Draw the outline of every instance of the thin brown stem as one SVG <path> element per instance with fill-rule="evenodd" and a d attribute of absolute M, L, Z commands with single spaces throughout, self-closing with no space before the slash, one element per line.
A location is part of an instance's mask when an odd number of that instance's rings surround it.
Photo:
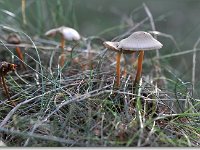
<path fill-rule="evenodd" d="M 121 56 L 121 52 L 118 52 L 116 58 L 116 86 L 119 87 L 120 85 L 120 62 Z"/>
<path fill-rule="evenodd" d="M 61 38 L 61 50 L 62 48 L 61 53 L 61 57 L 59 63 L 60 66 L 63 67 L 65 62 L 65 54 L 64 54 L 65 40 L 63 36 Z"/>
<path fill-rule="evenodd" d="M 137 72 L 134 83 L 134 87 L 137 86 L 135 85 L 139 83 L 142 71 L 142 65 L 144 53 L 144 51 L 140 51 L 139 54 L 138 63 Z"/>
<path fill-rule="evenodd" d="M 59 64 L 62 68 L 63 67 L 65 63 L 65 54 L 63 53 L 60 55 Z"/>
<path fill-rule="evenodd" d="M 10 99 L 10 95 L 8 89 L 6 85 L 4 76 L 1 76 L 1 79 L 5 93 L 8 99 L 9 101 Z"/>
<path fill-rule="evenodd" d="M 65 42 L 64 36 L 62 36 L 61 39 L 61 44 L 62 54 L 64 52 Z"/>

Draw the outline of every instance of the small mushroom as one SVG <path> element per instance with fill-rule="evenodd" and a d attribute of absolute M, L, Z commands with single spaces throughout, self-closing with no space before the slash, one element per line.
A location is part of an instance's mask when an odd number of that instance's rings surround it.
<path fill-rule="evenodd" d="M 56 35 L 58 32 L 61 36 L 61 47 L 62 51 L 61 52 L 61 56 L 60 54 L 61 58 L 59 64 L 62 68 L 64 65 L 65 59 L 64 50 L 65 44 L 65 40 L 68 41 L 76 41 L 80 40 L 81 36 L 80 35 L 75 29 L 69 27 L 61 26 L 63 27 L 55 28 L 50 30 L 45 33 L 46 36 L 50 36 L 52 37 Z"/>
<path fill-rule="evenodd" d="M 5 76 L 6 76 L 8 72 L 12 71 L 16 71 L 15 70 L 17 66 L 16 64 L 12 64 L 4 61 L 2 62 L 0 62 L 0 81 L 3 86 L 5 93 L 9 101 L 10 99 L 10 95 L 7 87 L 5 81 Z"/>
<path fill-rule="evenodd" d="M 17 55 L 21 61 L 21 63 L 20 64 L 24 67 L 22 68 L 26 69 L 26 67 L 23 62 L 24 62 L 23 54 L 22 53 L 20 47 L 17 46 L 17 45 L 21 43 L 21 39 L 17 34 L 13 33 L 12 33 L 10 34 L 9 34 L 7 39 L 7 43 L 11 44 L 15 44 L 16 45 L 16 51 Z"/>
<path fill-rule="evenodd" d="M 153 50 L 162 48 L 163 45 L 150 34 L 146 32 L 142 31 L 138 31 L 136 32 L 135 32 L 128 37 L 120 41 L 118 47 L 120 49 L 132 51 L 138 51 L 139 53 L 138 63 L 137 72 L 134 83 L 134 85 L 135 87 L 137 83 L 138 85 L 141 75 L 142 69 L 142 65 L 144 53 L 144 51 Z"/>

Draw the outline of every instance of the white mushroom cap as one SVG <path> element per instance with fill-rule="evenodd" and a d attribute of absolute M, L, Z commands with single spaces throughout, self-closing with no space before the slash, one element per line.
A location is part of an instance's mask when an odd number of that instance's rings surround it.
<path fill-rule="evenodd" d="M 63 27 L 55 28 L 50 30 L 45 33 L 46 36 L 55 36 L 57 32 L 58 33 L 62 34 L 65 40 L 71 41 L 76 40 L 74 41 L 80 40 L 81 36 L 80 35 L 75 29 L 69 27 L 61 26 Z"/>
<path fill-rule="evenodd" d="M 64 37 L 64 39 L 69 41 L 76 40 L 74 41 L 80 40 L 80 35 L 79 34 L 75 29 L 63 26 L 64 27 L 60 27 L 58 30 Z"/>
<path fill-rule="evenodd" d="M 45 36 L 53 36 L 51 37 L 55 36 L 58 31 L 59 28 L 53 28 L 55 29 L 48 30 L 45 34 Z"/>
<path fill-rule="evenodd" d="M 119 42 L 118 48 L 120 48 L 124 50 L 150 50 L 159 49 L 163 46 L 158 40 L 154 39 L 152 35 L 146 32 L 142 31 L 139 31 L 135 32 L 128 37 L 124 39 Z"/>

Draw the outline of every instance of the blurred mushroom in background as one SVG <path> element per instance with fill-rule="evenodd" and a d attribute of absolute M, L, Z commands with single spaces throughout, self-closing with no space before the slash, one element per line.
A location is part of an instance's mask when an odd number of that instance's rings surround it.
<path fill-rule="evenodd" d="M 26 70 L 26 65 L 25 67 L 23 53 L 21 51 L 20 47 L 18 46 L 17 45 L 21 43 L 21 39 L 20 36 L 15 33 L 12 33 L 8 35 L 7 39 L 7 43 L 16 45 L 16 52 L 18 57 L 19 57 L 20 61 L 20 66 L 24 67 L 22 68 Z"/>
<path fill-rule="evenodd" d="M 65 57 L 66 57 L 64 53 L 65 41 L 79 41 L 81 38 L 80 34 L 74 29 L 69 27 L 63 26 L 62 26 L 58 28 L 54 28 L 50 30 L 45 33 L 45 36 L 54 37 L 58 32 L 61 36 L 61 49 L 62 49 L 59 61 L 59 64 L 62 68 L 64 65 L 65 61 Z"/>

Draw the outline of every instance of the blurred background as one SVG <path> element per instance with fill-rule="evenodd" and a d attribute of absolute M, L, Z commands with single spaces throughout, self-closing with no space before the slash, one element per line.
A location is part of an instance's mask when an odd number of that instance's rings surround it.
<path fill-rule="evenodd" d="M 172 54 L 189 50 L 193 50 L 195 44 L 200 36 L 200 0 L 25 0 L 25 17 L 23 20 L 21 4 L 23 0 L 0 0 L 0 24 L 11 27 L 18 30 L 22 30 L 30 36 L 44 38 L 44 33 L 51 28 L 58 27 L 63 25 L 75 28 L 85 37 L 94 36 L 99 36 L 107 40 L 111 40 L 115 37 L 124 33 L 135 26 L 139 25 L 134 31 L 140 30 L 151 31 L 152 29 L 147 13 L 144 8 L 144 3 L 148 7 L 153 17 L 155 25 L 155 29 L 170 36 L 170 38 L 168 38 L 162 36 L 158 36 L 158 40 L 162 42 L 164 46 L 160 51 L 160 57 L 161 67 L 168 68 L 168 73 L 165 74 L 175 78 L 179 78 L 185 82 L 191 82 L 193 61 L 193 52 L 189 52 L 186 54 L 173 56 L 162 58 L 163 57 Z M 198 66 L 200 65 L 200 60 L 197 60 L 200 56 L 199 52 L 197 50 L 196 71 L 196 88 L 200 87 L 199 76 L 200 70 Z M 155 57 L 155 52 L 149 52 L 144 55 L 148 58 Z M 175 43 L 170 39 L 174 37 Z M 3 32 L 0 28 L 0 32 L 3 33 Z"/>

